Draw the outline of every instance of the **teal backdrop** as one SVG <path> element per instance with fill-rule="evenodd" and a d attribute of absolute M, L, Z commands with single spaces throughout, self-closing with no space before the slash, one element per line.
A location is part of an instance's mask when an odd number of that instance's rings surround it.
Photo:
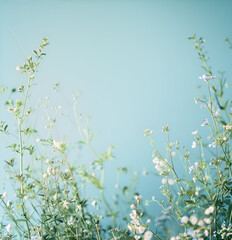
<path fill-rule="evenodd" d="M 202 82 L 198 77 L 204 73 L 192 42 L 187 38 L 195 33 L 206 40 L 206 46 L 214 74 L 217 75 L 217 71 L 226 71 L 227 76 L 232 76 L 232 70 L 231 65 L 232 53 L 223 39 L 232 36 L 232 1 L 220 0 L 159 0 L 87 0 L 83 1 L 73 0 L 29 0 L 0 0 L 0 84 L 16 87 L 24 78 L 15 69 L 17 65 L 23 64 L 25 60 L 40 43 L 40 37 L 48 37 L 50 44 L 46 51 L 47 55 L 42 62 L 31 94 L 32 102 L 49 95 L 52 105 L 61 105 L 63 114 L 69 114 L 68 118 L 72 120 L 72 96 L 75 92 L 82 91 L 78 108 L 85 115 L 91 116 L 89 123 L 90 129 L 97 132 L 92 144 L 98 152 L 104 152 L 109 145 L 117 146 L 114 151 L 115 159 L 106 164 L 106 188 L 109 199 L 115 191 L 116 177 L 114 169 L 120 166 L 127 166 L 131 172 L 138 171 L 140 178 L 138 188 L 139 193 L 146 199 L 150 199 L 154 195 L 159 197 L 161 180 L 151 174 L 143 176 L 142 172 L 145 168 L 151 172 L 155 171 L 152 161 L 152 150 L 148 138 L 144 137 L 144 129 L 153 129 L 153 138 L 161 153 L 165 151 L 165 138 L 161 130 L 163 125 L 170 124 L 171 141 L 178 140 L 187 147 L 191 148 L 193 138 L 191 132 L 198 129 L 202 135 L 206 137 L 206 131 L 200 127 L 201 122 L 208 116 L 207 112 L 194 103 L 194 98 L 206 92 L 205 86 L 200 90 L 196 88 Z M 58 123 L 60 136 L 67 134 L 69 142 L 76 141 L 80 138 L 74 125 L 68 120 L 63 120 Z M 84 163 L 88 165 L 94 158 L 89 153 L 82 154 L 80 149 L 76 151 L 77 155 L 71 154 L 73 160 L 78 164 Z M 0 143 L 1 153 L 0 158 L 2 167 L 4 161 L 10 157 L 9 152 L 4 149 L 5 140 L 1 137 Z M 14 124 L 5 107 L 1 104 L 0 118 Z M 60 93 L 56 94 L 51 89 L 55 81 L 60 83 Z M 37 123 L 43 130 L 45 124 L 42 120 L 37 119 Z M 9 186 L 1 185 L 0 192 L 4 191 Z M 120 180 L 119 185 L 123 186 L 126 176 Z M 1 177 L 5 175 L 4 169 L 0 168 Z M 175 158 L 175 165 L 180 167 L 180 162 Z M 229 87 L 227 94 L 231 94 Z M 5 100 L 1 97 L 1 103 Z"/>

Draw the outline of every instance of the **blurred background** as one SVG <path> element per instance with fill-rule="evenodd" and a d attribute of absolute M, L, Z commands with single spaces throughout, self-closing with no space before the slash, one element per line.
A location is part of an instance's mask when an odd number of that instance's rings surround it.
<path fill-rule="evenodd" d="M 93 145 L 97 152 L 104 152 L 110 144 L 116 146 L 114 153 L 115 159 L 106 163 L 106 189 L 109 200 L 115 191 L 115 183 L 121 188 L 126 184 L 127 176 L 118 181 L 115 171 L 116 167 L 127 167 L 132 178 L 133 172 L 138 171 L 139 180 L 137 191 L 146 199 L 150 199 L 155 194 L 159 199 L 161 179 L 153 175 L 155 171 L 152 161 L 152 149 L 148 138 L 144 137 L 144 129 L 153 129 L 153 138 L 156 145 L 164 155 L 166 138 L 161 130 L 163 126 L 169 124 L 171 141 L 178 140 L 190 149 L 193 140 L 192 131 L 198 130 L 203 136 L 207 137 L 205 130 L 200 127 L 201 122 L 208 116 L 206 111 L 194 103 L 194 98 L 206 93 L 205 84 L 200 91 L 197 86 L 201 84 L 199 76 L 205 73 L 202 68 L 196 52 L 193 48 L 193 42 L 187 38 L 195 33 L 204 39 L 213 72 L 216 76 L 218 71 L 226 71 L 227 76 L 231 76 L 232 71 L 231 66 L 232 55 L 224 39 L 232 35 L 231 25 L 232 21 L 232 2 L 224 0 L 219 1 L 211 0 L 159 0 L 116 0 L 87 0 L 83 1 L 73 0 L 42 0 L 38 1 L 26 0 L 0 0 L 0 7 L 0 85 L 4 84 L 10 87 L 17 87 L 26 78 L 15 70 L 16 66 L 23 64 L 25 60 L 40 43 L 40 37 L 48 37 L 50 44 L 46 50 L 47 55 L 42 62 L 31 93 L 32 102 L 36 104 L 39 98 L 49 97 L 52 105 L 61 105 L 65 118 L 58 123 L 60 136 L 67 135 L 68 142 L 75 142 L 80 138 L 76 129 L 69 119 L 73 119 L 72 108 L 73 102 L 72 97 L 74 93 L 81 91 L 78 108 L 79 112 L 90 117 L 89 126 L 92 132 L 98 133 L 93 140 Z M 88 165 L 95 159 L 91 154 L 83 153 L 78 148 L 76 152 L 70 155 L 75 163 Z M 8 114 L 7 109 L 1 104 L 0 120 L 10 121 L 14 125 L 14 119 Z M 0 141 L 1 157 L 1 166 L 9 157 L 9 152 L 3 148 L 5 141 L 2 137 Z M 39 117 L 36 122 L 37 126 L 42 129 L 42 136 L 46 123 Z M 55 82 L 60 83 L 60 94 L 52 91 Z M 174 161 L 176 167 L 181 166 L 177 157 Z M 148 170 L 148 175 L 144 177 L 143 170 Z M 1 167 L 1 176 L 5 174 Z M 1 95 L 0 102 L 5 101 Z M 4 189 L 3 184 L 0 191 Z"/>

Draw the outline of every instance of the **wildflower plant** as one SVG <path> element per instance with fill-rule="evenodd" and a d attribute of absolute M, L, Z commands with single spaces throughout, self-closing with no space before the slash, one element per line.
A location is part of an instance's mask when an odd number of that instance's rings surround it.
<path fill-rule="evenodd" d="M 231 239 L 232 197 L 231 165 L 232 163 L 231 157 L 232 153 L 230 148 L 232 124 L 231 117 L 232 104 L 230 99 L 226 99 L 224 92 L 226 88 L 230 86 L 225 80 L 224 75 L 219 72 L 219 76 L 213 75 L 211 69 L 208 65 L 204 46 L 205 40 L 201 38 L 197 40 L 195 34 L 188 39 L 194 40 L 194 47 L 197 51 L 205 74 L 199 77 L 203 82 L 205 88 L 208 93 L 208 97 L 201 98 L 199 97 L 195 98 L 195 103 L 202 103 L 201 107 L 206 108 L 205 119 L 203 119 L 199 129 L 192 132 L 193 140 L 191 150 L 180 146 L 179 141 L 171 142 L 169 126 L 164 126 L 162 130 L 167 136 L 167 152 L 165 156 L 156 148 L 155 141 L 151 138 L 152 131 L 145 129 L 145 136 L 149 137 L 151 144 L 154 148 L 153 155 L 154 170 L 162 177 L 161 193 L 165 196 L 166 200 L 158 201 L 155 196 L 150 200 L 146 200 L 145 205 L 157 204 L 161 206 L 163 215 L 159 219 L 165 220 L 159 227 L 153 230 L 153 239 L 167 239 L 174 240 L 183 239 L 187 240 L 194 239 Z M 134 220 L 134 214 L 131 222 L 128 226 L 133 233 L 135 239 L 147 239 L 144 233 L 152 231 L 147 223 L 137 222 L 133 226 Z M 176 166 L 177 157 L 182 161 L 186 173 L 177 170 Z M 206 142 L 200 133 L 201 128 L 207 128 L 210 133 Z M 171 222 L 175 225 L 174 229 L 166 228 Z M 143 232 L 139 230 L 140 225 L 144 227 Z M 139 214 L 141 209 L 135 213 Z"/>
<path fill-rule="evenodd" d="M 34 84 L 40 63 L 45 55 L 44 51 L 48 44 L 47 38 L 43 38 L 42 43 L 37 50 L 33 50 L 34 56 L 28 58 L 24 64 L 15 68 L 27 77 L 27 81 L 10 91 L 7 87 L 1 85 L 0 90 L 5 99 L 5 108 L 14 119 L 17 124 L 17 129 L 3 121 L 0 122 L 0 132 L 7 140 L 7 147 L 11 152 L 9 159 L 5 160 L 5 168 L 16 195 L 13 200 L 7 188 L 0 193 L 0 203 L 3 210 L 0 226 L 0 239 L 31 239 L 35 240 L 54 239 L 98 239 L 142 239 L 146 240 L 157 239 L 184 240 L 205 239 L 231 239 L 232 231 L 231 221 L 232 213 L 231 149 L 230 149 L 232 125 L 231 100 L 226 98 L 224 92 L 231 85 L 225 82 L 224 74 L 214 75 L 208 63 L 204 47 L 205 40 L 194 35 L 190 39 L 194 41 L 194 46 L 202 62 L 203 75 L 199 77 L 209 96 L 195 98 L 195 102 L 203 107 L 206 111 L 205 116 L 197 130 L 193 129 L 192 134 L 193 139 L 190 149 L 180 145 L 179 141 L 171 142 L 169 125 L 163 127 L 162 131 L 167 137 L 167 151 L 165 155 L 158 150 L 152 136 L 152 131 L 146 129 L 144 135 L 149 138 L 153 149 L 153 155 L 154 172 L 161 177 L 161 192 L 165 199 L 160 201 L 158 196 L 154 196 L 149 200 L 144 200 L 136 189 L 137 174 L 131 182 L 122 186 L 119 182 L 119 175 L 128 173 L 128 169 L 124 167 L 116 168 L 117 180 L 115 186 L 116 192 L 114 202 L 110 200 L 105 191 L 104 177 L 106 168 L 105 163 L 114 159 L 113 150 L 115 146 L 109 146 L 105 153 L 98 153 L 94 148 L 92 142 L 95 134 L 90 131 L 87 118 L 81 115 L 78 110 L 78 94 L 73 97 L 73 118 L 80 137 L 77 147 L 86 147 L 92 153 L 93 159 L 90 166 L 82 165 L 76 165 L 71 161 L 68 153 L 71 147 L 68 137 L 60 138 L 57 129 L 57 117 L 61 115 L 61 106 L 50 107 L 49 98 L 39 99 L 39 103 L 35 107 L 30 102 L 30 91 Z M 46 126 L 46 134 L 31 123 L 33 114 L 40 110 L 44 113 L 43 118 L 49 122 Z M 154 204 L 160 206 L 162 210 L 161 215 L 155 218 L 150 215 L 148 207 Z M 83 193 L 87 185 L 93 186 L 99 193 L 93 196 Z M 201 134 L 201 128 L 208 128 L 209 134 L 206 142 Z M 178 158 L 184 165 L 185 172 L 176 169 Z M 54 90 L 59 89 L 59 84 L 55 83 Z M 232 43 L 227 39 L 230 47 Z"/>

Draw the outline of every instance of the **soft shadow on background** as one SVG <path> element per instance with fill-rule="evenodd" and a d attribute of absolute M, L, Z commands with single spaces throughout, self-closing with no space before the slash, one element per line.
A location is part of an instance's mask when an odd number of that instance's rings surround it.
<path fill-rule="evenodd" d="M 160 178 L 151 175 L 143 176 L 141 172 L 145 169 L 152 173 L 154 168 L 152 162 L 152 149 L 147 138 L 144 137 L 144 129 L 148 128 L 154 131 L 153 137 L 160 151 L 165 151 L 164 137 L 161 131 L 162 126 L 169 124 L 171 131 L 171 141 L 178 140 L 191 149 L 192 138 L 191 131 L 198 129 L 205 136 L 200 124 L 207 114 L 194 103 L 194 97 L 199 96 L 205 89 L 200 91 L 196 88 L 202 81 L 197 77 L 203 74 L 197 54 L 192 47 L 193 43 L 186 38 L 194 33 L 206 39 L 206 45 L 210 58 L 210 62 L 216 75 L 218 70 L 223 71 L 231 75 L 231 55 L 224 39 L 232 35 L 231 25 L 232 19 L 231 11 L 232 7 L 232 1 L 173 1 L 109 1 L 45 1 L 1 0 L 0 5 L 0 67 L 0 83 L 12 87 L 19 86 L 19 80 L 24 78 L 14 68 L 19 65 L 23 64 L 25 60 L 40 43 L 40 37 L 48 37 L 50 44 L 46 51 L 47 55 L 41 65 L 32 96 L 34 102 L 41 97 L 49 96 L 53 104 L 62 106 L 62 111 L 72 119 L 72 94 L 78 91 L 82 92 L 79 102 L 79 110 L 85 115 L 91 116 L 90 128 L 97 133 L 93 144 L 98 151 L 105 151 L 108 145 L 116 146 L 114 160 L 107 163 L 106 181 L 108 194 L 112 195 L 116 183 L 115 168 L 121 166 L 126 166 L 132 171 L 139 170 L 140 176 L 139 192 L 146 199 L 154 195 L 159 195 Z M 62 122 L 59 126 L 59 135 L 67 134 L 70 142 L 79 140 L 78 133 L 68 121 Z M 79 163 L 89 164 L 94 158 L 89 154 L 80 154 L 72 158 Z M 5 140 L 1 139 L 1 163 L 9 157 L 7 151 L 2 148 Z M 56 95 L 51 90 L 55 81 L 60 83 L 60 95 Z M 1 106 L 1 121 L 10 119 L 7 110 Z M 41 121 L 36 122 L 42 129 L 45 124 Z M 4 175 L 3 169 L 0 175 Z"/>

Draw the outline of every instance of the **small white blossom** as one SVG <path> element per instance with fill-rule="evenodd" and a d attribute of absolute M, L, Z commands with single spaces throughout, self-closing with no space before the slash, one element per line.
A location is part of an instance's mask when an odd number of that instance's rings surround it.
<path fill-rule="evenodd" d="M 198 221 L 198 218 L 195 216 L 191 216 L 190 219 L 190 221 L 192 225 L 196 225 Z"/>
<path fill-rule="evenodd" d="M 136 235 L 133 237 L 137 240 L 139 240 L 141 237 L 137 235 Z"/>
<path fill-rule="evenodd" d="M 145 232 L 146 228 L 143 226 L 139 226 L 138 230 L 139 234 L 143 234 Z"/>
<path fill-rule="evenodd" d="M 69 203 L 66 199 L 63 203 L 63 207 L 67 209 L 68 209 L 68 205 Z"/>
<path fill-rule="evenodd" d="M 204 80 L 206 82 L 207 82 L 212 79 L 215 79 L 216 77 L 217 76 L 207 75 L 205 74 L 200 77 L 198 78 Z"/>
<path fill-rule="evenodd" d="M 93 201 L 92 201 L 91 205 L 94 206 L 98 205 L 97 204 L 97 201 L 95 200 Z"/>
<path fill-rule="evenodd" d="M 213 142 L 207 146 L 211 147 L 209 148 L 213 147 L 214 149 L 216 146 L 216 142 Z"/>
<path fill-rule="evenodd" d="M 174 185 L 175 181 L 173 179 L 169 179 L 168 181 L 169 185 Z"/>
<path fill-rule="evenodd" d="M 12 228 L 11 230 L 11 225 L 9 224 L 5 227 L 7 231 L 7 232 L 11 232 Z"/>
<path fill-rule="evenodd" d="M 209 235 L 209 231 L 207 230 L 206 231 L 205 229 L 204 234 L 206 237 Z"/>
<path fill-rule="evenodd" d="M 135 209 L 137 207 L 133 204 L 131 204 L 130 207 L 131 209 Z"/>
<path fill-rule="evenodd" d="M 196 130 L 192 132 L 192 135 L 197 135 L 198 134 L 198 130 Z"/>
<path fill-rule="evenodd" d="M 82 210 L 82 206 L 81 205 L 77 205 L 76 207 L 76 211 L 81 211 Z"/>
<path fill-rule="evenodd" d="M 189 220 L 188 216 L 183 216 L 181 219 L 181 223 L 186 224 L 187 224 Z"/>
<path fill-rule="evenodd" d="M 202 127 L 208 125 L 208 119 L 205 119 L 202 123 L 201 125 Z"/>
<path fill-rule="evenodd" d="M 5 191 L 2 195 L 2 197 L 4 200 L 7 196 L 7 193 Z"/>
<path fill-rule="evenodd" d="M 60 142 L 53 140 L 53 149 L 59 149 L 59 151 L 62 147 L 62 143 L 63 142 L 59 141 Z"/>
<path fill-rule="evenodd" d="M 193 141 L 192 144 L 192 148 L 195 149 L 197 145 L 195 141 Z"/>
<path fill-rule="evenodd" d="M 210 223 L 211 225 L 211 220 L 212 222 L 211 218 L 204 218 L 204 222 L 209 225 Z"/>
<path fill-rule="evenodd" d="M 143 236 L 144 238 L 144 240 L 151 240 L 153 235 L 151 231 L 146 231 Z"/>

